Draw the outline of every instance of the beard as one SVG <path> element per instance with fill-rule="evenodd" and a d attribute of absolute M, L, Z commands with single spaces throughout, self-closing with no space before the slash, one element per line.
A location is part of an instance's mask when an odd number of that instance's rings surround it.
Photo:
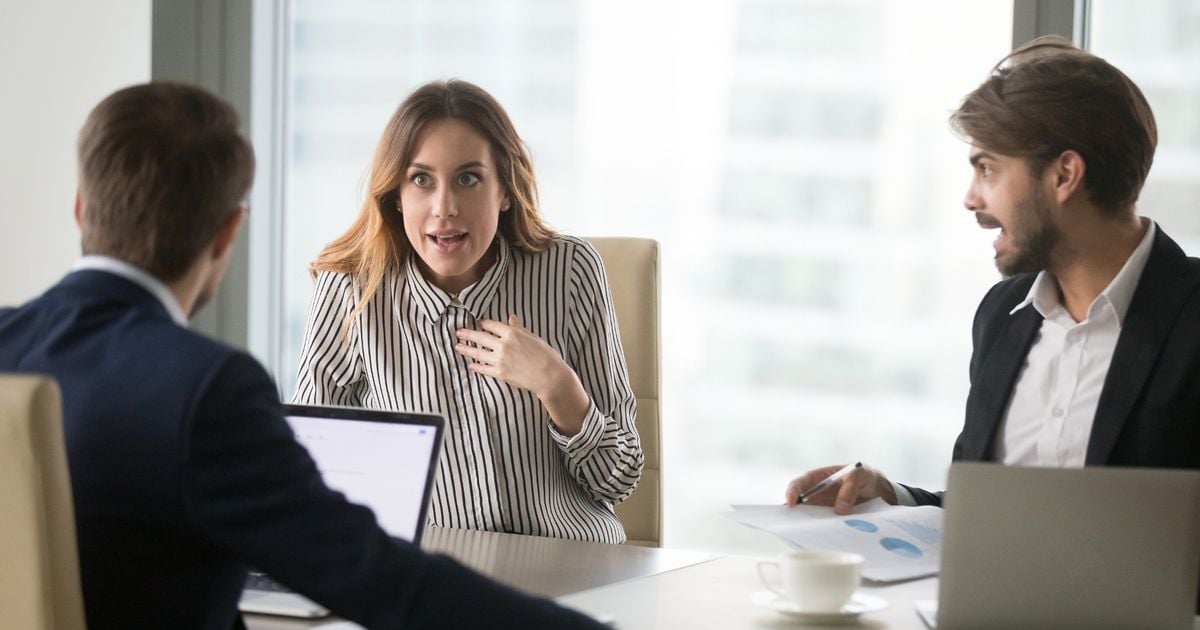
<path fill-rule="evenodd" d="M 997 255 L 995 260 L 997 268 L 1005 278 L 1021 274 L 1041 272 L 1049 267 L 1052 255 L 1061 240 L 1061 231 L 1051 222 L 1049 206 L 1039 190 L 1034 189 L 1018 205 L 1010 226 L 1006 229 L 1011 245 L 1010 251 L 1004 255 Z"/>

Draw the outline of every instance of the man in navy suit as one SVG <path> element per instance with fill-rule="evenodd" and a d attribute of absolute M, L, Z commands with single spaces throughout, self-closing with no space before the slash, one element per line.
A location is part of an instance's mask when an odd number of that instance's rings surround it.
<path fill-rule="evenodd" d="M 1137 215 L 1135 203 L 1152 163 L 1158 136 L 1153 114 L 1140 89 L 1116 68 L 1058 37 L 1040 38 L 1004 59 L 950 118 L 955 129 L 972 144 L 968 158 L 975 172 L 964 203 L 984 229 L 1000 229 L 994 244 L 996 266 L 1006 278 L 987 292 L 975 316 L 966 421 L 952 453 L 953 460 L 1051 467 L 1116 466 L 1200 469 L 1200 260 L 1190 258 L 1153 222 Z M 880 496 L 891 504 L 941 504 L 943 494 L 892 482 L 880 471 L 864 467 L 810 500 L 845 514 L 854 504 Z M 817 468 L 791 481 L 785 493 L 788 505 L 796 504 L 799 494 L 840 467 Z"/>
<path fill-rule="evenodd" d="M 251 356 L 187 330 L 186 323 L 216 292 L 247 209 L 240 204 L 253 179 L 254 156 L 231 107 L 201 89 L 180 84 L 154 83 L 117 91 L 92 110 L 79 137 L 79 190 L 75 206 L 84 255 L 74 270 L 42 296 L 17 309 L 0 310 L 0 370 L 53 374 L 62 388 L 66 445 L 74 499 L 83 594 L 88 628 L 231 628 L 243 625 L 236 606 L 249 566 L 257 567 L 347 619 L 369 627 L 603 627 L 585 616 L 499 585 L 442 556 L 424 554 L 413 545 L 389 539 L 368 509 L 351 504 L 324 484 L 314 464 L 285 423 L 272 379 Z"/>

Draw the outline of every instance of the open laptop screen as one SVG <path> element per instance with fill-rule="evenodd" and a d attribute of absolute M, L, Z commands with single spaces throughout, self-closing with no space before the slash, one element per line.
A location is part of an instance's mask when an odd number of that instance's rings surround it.
<path fill-rule="evenodd" d="M 350 501 L 371 508 L 383 529 L 393 537 L 420 542 L 439 451 L 443 422 L 438 416 L 346 408 L 285 405 L 284 413 L 298 440 L 310 453 L 328 486 L 344 494 Z"/>

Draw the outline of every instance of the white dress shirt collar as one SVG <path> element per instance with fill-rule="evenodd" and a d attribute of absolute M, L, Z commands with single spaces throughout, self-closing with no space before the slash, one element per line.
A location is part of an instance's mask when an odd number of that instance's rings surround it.
<path fill-rule="evenodd" d="M 174 321 L 181 326 L 187 326 L 188 319 L 177 299 L 165 284 L 144 270 L 112 257 L 93 255 L 81 257 L 74 265 L 71 271 L 88 270 L 98 270 L 116 275 L 136 284 L 150 293 L 161 303 Z"/>
<path fill-rule="evenodd" d="M 1116 316 L 1118 327 L 1122 324 L 1141 276 L 1149 257 L 1156 231 L 1156 224 L 1148 219 L 1142 217 L 1143 224 L 1147 226 L 1144 236 L 1118 273 L 1109 284 L 1091 304 L 1088 311 L 1089 320 L 1100 309 L 1111 308 Z M 1056 310 L 1062 308 L 1059 287 L 1056 279 L 1049 271 L 1040 271 L 1024 300 L 1017 305 L 1010 311 L 1010 316 L 1031 304 L 1044 318 L 1051 318 Z"/>

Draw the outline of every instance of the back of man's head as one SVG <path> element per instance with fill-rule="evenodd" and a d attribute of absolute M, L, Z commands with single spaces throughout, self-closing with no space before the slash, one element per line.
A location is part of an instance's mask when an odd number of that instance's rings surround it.
<path fill-rule="evenodd" d="M 202 88 L 176 83 L 156 82 L 125 88 L 109 96 L 93 109 L 81 130 L 78 143 L 79 184 L 82 207 L 81 225 L 83 254 L 111 256 L 141 268 L 167 283 L 182 277 L 214 239 L 223 222 L 237 210 L 254 176 L 254 152 L 239 130 L 239 118 L 231 106 Z"/>
<path fill-rule="evenodd" d="M 1001 60 L 987 80 L 967 96 L 950 120 L 954 130 L 977 146 L 1006 155 L 1026 158 L 1036 173 L 1068 149 L 1080 153 L 1086 165 L 1084 184 L 1092 203 L 1108 212 L 1121 212 L 1133 207 L 1151 167 L 1157 142 L 1157 129 L 1152 111 L 1142 92 L 1125 74 L 1101 58 L 1080 49 L 1063 37 L 1047 36 L 1032 41 Z"/>

